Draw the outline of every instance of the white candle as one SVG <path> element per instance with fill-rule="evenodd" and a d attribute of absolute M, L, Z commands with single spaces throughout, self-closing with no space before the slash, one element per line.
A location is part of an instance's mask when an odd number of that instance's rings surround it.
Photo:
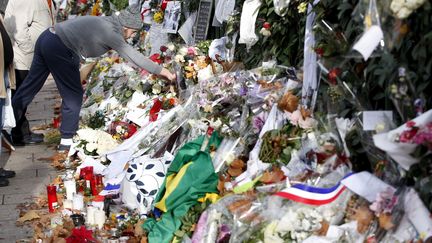
<path fill-rule="evenodd" d="M 83 195 L 79 194 L 74 194 L 73 199 L 73 209 L 76 210 L 83 210 L 84 208 L 84 200 Z"/>
<path fill-rule="evenodd" d="M 73 200 L 73 194 L 77 193 L 76 192 L 76 184 L 75 180 L 68 180 L 64 181 L 64 186 L 66 190 L 66 198 L 70 200 Z"/>
<path fill-rule="evenodd" d="M 104 206 L 104 202 L 102 201 L 93 201 L 92 204 L 92 206 L 97 208 L 101 210 L 103 210 Z"/>
<path fill-rule="evenodd" d="M 106 219 L 105 211 L 98 209 L 94 212 L 94 218 L 95 224 L 99 227 L 97 228 L 101 229 L 105 223 Z"/>
<path fill-rule="evenodd" d="M 72 209 L 73 207 L 73 200 L 72 200 L 67 199 L 63 201 L 63 208 L 66 209 Z"/>
<path fill-rule="evenodd" d="M 87 224 L 90 225 L 94 225 L 95 223 L 95 213 L 98 209 L 92 206 L 88 206 L 87 209 Z"/>

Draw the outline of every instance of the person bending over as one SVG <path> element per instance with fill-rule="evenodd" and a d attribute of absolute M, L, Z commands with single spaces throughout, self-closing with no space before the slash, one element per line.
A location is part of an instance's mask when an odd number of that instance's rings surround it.
<path fill-rule="evenodd" d="M 126 40 L 134 36 L 137 31 L 143 26 L 139 5 L 131 5 L 118 15 L 106 16 L 82 16 L 56 24 L 53 28 L 49 28 L 41 34 L 36 43 L 34 57 L 29 73 L 12 99 L 12 103 L 16 120 L 20 119 L 24 114 L 24 112 L 35 96 L 41 89 L 50 72 L 51 73 L 62 98 L 61 112 L 62 116 L 62 122 L 60 127 L 61 141 L 58 150 L 63 151 L 68 150 L 79 125 L 79 117 L 83 96 L 83 90 L 80 80 L 79 64 L 82 58 L 91 57 L 98 57 L 112 49 L 118 52 L 120 56 L 151 73 L 158 74 L 172 81 L 176 78 L 175 74 L 156 64 L 129 45 Z"/>

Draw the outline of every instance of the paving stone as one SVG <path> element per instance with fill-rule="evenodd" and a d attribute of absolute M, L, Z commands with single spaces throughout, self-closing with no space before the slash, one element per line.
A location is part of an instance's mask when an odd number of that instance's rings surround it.
<path fill-rule="evenodd" d="M 37 193 L 36 195 L 44 191 L 45 185 L 49 184 L 50 180 L 50 178 L 41 178 L 21 179 L 12 178 L 8 180 L 10 182 L 9 186 L 0 188 L 0 194 L 4 194 L 8 195 L 10 194 L 25 193 L 33 193 L 31 194 Z"/>
<path fill-rule="evenodd" d="M 33 178 L 37 177 L 37 169 L 24 169 L 20 170 L 15 170 L 16 174 L 16 177 L 13 178 L 17 179 L 24 179 Z"/>
<path fill-rule="evenodd" d="M 16 205 L 25 202 L 30 202 L 33 200 L 34 196 L 30 194 L 26 193 L 19 193 L 21 194 L 16 194 L 4 195 L 3 201 L 3 205 Z"/>
<path fill-rule="evenodd" d="M 0 224 L 3 225 L 4 225 L 4 221 L 16 221 L 16 220 L 19 215 L 19 211 L 20 210 L 16 209 L 16 205 L 0 205 Z M 2 228 L 4 228 L 0 226 L 0 230 Z"/>
<path fill-rule="evenodd" d="M 41 178 L 49 177 L 51 178 L 56 176 L 58 173 L 58 172 L 51 168 L 46 168 L 48 169 L 37 169 L 36 172 L 36 177 L 43 177 Z"/>

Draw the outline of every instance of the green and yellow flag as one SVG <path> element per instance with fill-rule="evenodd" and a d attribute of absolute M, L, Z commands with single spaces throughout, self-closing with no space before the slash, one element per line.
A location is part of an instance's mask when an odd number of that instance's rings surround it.
<path fill-rule="evenodd" d="M 201 136 L 193 141 L 186 144 L 179 150 L 175 158 L 169 167 L 166 178 L 155 200 L 155 207 L 164 212 L 160 220 L 147 219 L 143 227 L 148 233 L 148 239 L 150 243 L 166 243 L 170 242 L 176 230 L 180 228 L 181 224 L 180 219 L 186 214 L 190 207 L 198 203 L 198 199 L 203 197 L 208 193 L 217 192 L 218 177 L 214 170 L 211 158 L 209 154 L 209 148 L 212 146 L 217 148 L 222 140 L 218 133 L 214 132 L 211 137 L 205 151 L 199 151 L 204 140 L 204 136 Z"/>

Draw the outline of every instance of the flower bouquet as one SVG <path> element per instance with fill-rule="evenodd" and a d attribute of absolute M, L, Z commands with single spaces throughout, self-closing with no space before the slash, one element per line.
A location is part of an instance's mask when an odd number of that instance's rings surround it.
<path fill-rule="evenodd" d="M 109 127 L 109 132 L 113 137 L 114 139 L 119 140 L 123 140 L 127 139 L 133 135 L 137 130 L 137 125 L 122 121 L 114 121 Z"/>
<path fill-rule="evenodd" d="M 430 145 L 432 136 L 431 135 L 432 109 L 430 110 L 420 116 L 389 132 L 375 135 L 373 138 L 375 146 L 386 152 L 393 159 L 403 168 L 407 170 L 414 164 L 418 163 L 419 159 L 414 157 L 411 155 L 419 145 L 424 144 Z"/>
<path fill-rule="evenodd" d="M 110 134 L 103 131 L 88 128 L 84 128 L 86 129 L 81 129 L 77 131 L 77 135 L 72 139 L 74 139 L 74 143 L 73 147 L 82 151 L 85 155 L 94 156 L 101 155 L 115 148 L 118 144 L 117 142 Z"/>

